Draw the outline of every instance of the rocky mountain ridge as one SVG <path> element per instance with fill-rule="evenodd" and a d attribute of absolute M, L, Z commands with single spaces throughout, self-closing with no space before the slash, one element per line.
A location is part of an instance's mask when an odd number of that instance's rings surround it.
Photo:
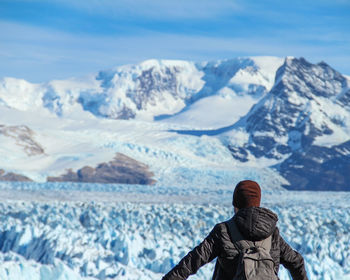
<path fill-rule="evenodd" d="M 349 129 L 348 122 L 344 124 L 341 120 L 349 119 L 350 114 L 349 105 L 346 101 L 350 97 L 349 84 L 348 80 L 324 62 L 314 65 L 303 59 L 287 59 L 285 63 L 276 73 L 276 83 L 264 101 L 255 105 L 256 109 L 247 115 L 245 127 L 251 137 L 251 143 L 246 148 L 257 157 L 270 157 L 281 159 L 288 156 L 282 163 L 276 166 L 279 170 L 296 189 L 320 189 L 327 190 L 331 184 L 334 189 L 341 189 L 349 178 L 349 172 L 343 172 L 350 167 L 350 160 L 348 155 L 346 142 L 337 144 L 331 147 L 324 147 L 317 145 L 317 138 L 330 136 L 339 131 L 346 133 Z M 337 111 L 331 110 L 331 106 L 336 107 Z M 323 167 L 317 169 L 319 163 Z M 339 145 L 344 148 L 339 150 Z"/>
<path fill-rule="evenodd" d="M 274 76 L 270 73 L 270 68 L 276 68 L 284 60 L 277 58 L 238 58 L 234 59 L 213 62 L 197 63 L 187 61 L 151 60 L 135 65 L 128 65 L 105 71 L 101 71 L 94 75 L 80 79 L 72 79 L 65 81 L 53 81 L 43 84 L 31 84 L 26 81 L 12 78 L 5 78 L 0 81 L 0 105 L 23 111 L 42 110 L 61 117 L 67 117 L 78 106 L 98 117 L 114 119 L 138 119 L 151 120 L 160 115 L 171 115 L 180 111 L 190 104 L 204 97 L 216 94 L 225 87 L 238 95 L 243 94 L 260 95 L 268 90 L 273 83 Z M 266 64 L 266 60 L 272 60 Z"/>

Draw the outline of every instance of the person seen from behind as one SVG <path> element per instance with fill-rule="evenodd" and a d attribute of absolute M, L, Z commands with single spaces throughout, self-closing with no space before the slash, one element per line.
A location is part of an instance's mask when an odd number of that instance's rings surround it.
<path fill-rule="evenodd" d="M 191 275 L 196 273 L 199 268 L 217 258 L 212 280 L 265 279 L 278 280 L 279 265 L 282 264 L 290 273 L 293 280 L 308 280 L 303 258 L 297 251 L 293 250 L 281 236 L 278 227 L 276 226 L 278 219 L 277 215 L 267 208 L 260 207 L 261 195 L 261 191 L 260 186 L 256 182 L 249 180 L 245 180 L 238 183 L 233 194 L 233 203 L 235 215 L 228 221 L 217 224 L 203 241 L 203 242 L 186 255 L 177 265 L 162 278 L 162 280 L 181 280 L 186 279 Z"/>

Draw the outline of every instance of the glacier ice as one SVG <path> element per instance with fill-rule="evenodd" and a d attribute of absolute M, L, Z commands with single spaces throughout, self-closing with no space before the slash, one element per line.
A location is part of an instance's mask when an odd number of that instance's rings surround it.
<path fill-rule="evenodd" d="M 36 279 L 158 279 L 180 260 L 185 254 L 205 237 L 216 223 L 230 218 L 233 213 L 231 203 L 232 190 L 225 187 L 203 188 L 155 186 L 149 187 L 134 185 L 70 184 L 54 183 L 48 184 L 20 183 L 16 184 L 2 183 L 0 187 L 0 278 L 5 280 Z M 292 246 L 303 254 L 310 279 L 350 279 L 350 220 L 349 193 L 298 192 L 264 189 L 263 194 L 263 205 L 270 208 L 278 214 L 280 230 L 283 236 Z M 200 269 L 197 274 L 189 279 L 210 279 L 213 268 L 212 262 Z M 283 280 L 289 279 L 288 273 L 282 269 L 279 276 Z"/>

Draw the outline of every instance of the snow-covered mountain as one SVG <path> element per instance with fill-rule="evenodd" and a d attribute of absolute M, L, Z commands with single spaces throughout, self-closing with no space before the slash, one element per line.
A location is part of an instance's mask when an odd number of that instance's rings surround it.
<path fill-rule="evenodd" d="M 323 62 L 316 65 L 311 64 L 303 59 L 287 58 L 283 66 L 277 71 L 275 84 L 269 93 L 253 107 L 247 115 L 235 124 L 230 134 L 243 130 L 248 136 L 247 142 L 243 145 L 229 145 L 234 156 L 242 161 L 247 161 L 249 157 L 272 159 L 276 159 L 276 167 L 291 184 L 291 188 L 302 189 L 328 189 L 331 184 L 333 189 L 350 189 L 347 183 L 349 174 L 346 170 L 350 167 L 349 149 L 350 113 L 349 107 L 350 89 L 350 81 Z"/>
<path fill-rule="evenodd" d="M 106 71 L 102 71 L 82 79 L 73 79 L 65 81 L 54 81 L 44 84 L 32 84 L 25 81 L 12 78 L 4 78 L 0 84 L 0 104 L 12 108 L 23 111 L 32 111 L 43 110 L 62 117 L 68 117 L 78 106 L 98 117 L 103 117 L 113 119 L 134 119 L 151 120 L 155 117 L 165 115 L 172 115 L 179 112 L 187 106 L 204 97 L 219 94 L 223 96 L 241 96 L 245 95 L 260 96 L 272 87 L 274 78 L 274 73 L 282 63 L 283 59 L 270 57 L 272 58 L 240 58 L 216 62 L 196 63 L 184 61 L 156 60 L 149 60 L 136 65 L 128 65 Z"/>
<path fill-rule="evenodd" d="M 77 172 L 87 166 L 94 168 L 99 164 L 111 162 L 118 152 L 149 166 L 157 182 L 175 185 L 191 184 L 196 177 L 198 185 L 228 185 L 236 176 L 249 177 L 251 173 L 260 178 L 269 178 L 267 183 L 297 189 L 349 190 L 349 170 L 350 108 L 350 80 L 325 63 L 313 64 L 302 58 L 253 57 L 198 63 L 185 61 L 149 60 L 139 64 L 122 66 L 85 77 L 39 84 L 35 84 L 12 78 L 3 78 L 0 83 L 0 114 L 2 127 L 27 127 L 31 137 L 25 139 L 18 134 L 16 138 L 0 133 L 6 144 L 0 151 L 6 161 L 0 164 L 0 169 L 30 178 L 35 181 L 46 181 L 48 177 L 62 176 L 70 169 Z M 28 155 L 27 147 L 35 144 L 43 150 L 42 154 Z"/>

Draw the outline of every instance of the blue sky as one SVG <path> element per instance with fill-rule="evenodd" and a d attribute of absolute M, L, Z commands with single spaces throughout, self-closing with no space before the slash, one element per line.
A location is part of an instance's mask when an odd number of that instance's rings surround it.
<path fill-rule="evenodd" d="M 239 56 L 302 56 L 313 63 L 324 61 L 343 74 L 350 75 L 350 0 L 296 0 L 292 1 L 274 0 L 114 0 L 52 0 L 48 1 L 32 0 L 0 0 L 0 77 L 7 76 L 26 79 L 32 82 L 43 82 L 53 79 L 62 79 L 74 76 L 80 76 L 124 64 L 137 63 L 143 60 L 154 58 L 163 59 L 182 59 L 196 61 L 201 61 L 231 58 Z"/>

